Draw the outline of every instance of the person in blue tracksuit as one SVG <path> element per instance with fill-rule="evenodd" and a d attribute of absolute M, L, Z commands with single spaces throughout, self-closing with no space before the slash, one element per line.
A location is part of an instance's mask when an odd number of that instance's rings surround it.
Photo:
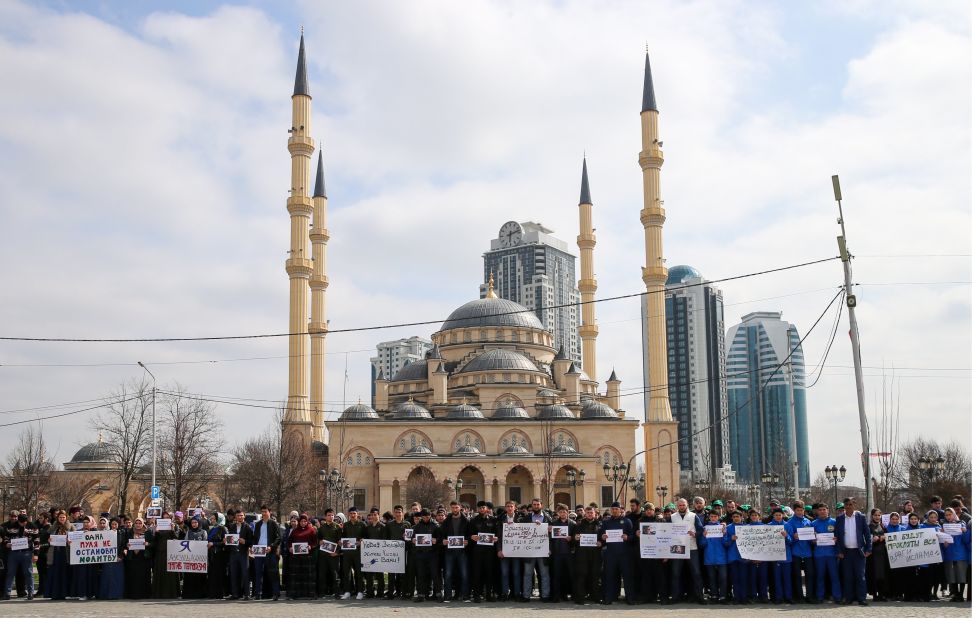
<path fill-rule="evenodd" d="M 895 601 L 900 601 L 906 599 L 908 587 L 913 585 L 912 581 L 915 577 L 915 567 L 890 569 L 889 566 L 889 593 L 888 600 Z M 892 512 L 889 516 L 889 523 L 885 530 L 887 534 L 908 530 L 907 522 L 902 522 L 901 515 L 897 512 Z"/>
<path fill-rule="evenodd" d="M 970 530 L 966 523 L 962 522 L 953 508 L 945 508 L 945 522 L 943 526 L 944 532 L 952 536 L 952 542 L 943 545 L 942 554 L 946 580 L 950 588 L 950 600 L 954 602 L 962 602 L 966 583 L 966 572 L 970 555 Z"/>
<path fill-rule="evenodd" d="M 748 566 L 749 596 L 753 599 L 760 603 L 768 603 L 769 569 L 769 563 L 756 561 L 747 561 Z M 762 519 L 760 511 L 758 506 L 754 505 L 749 512 L 748 525 L 764 525 Z"/>
<path fill-rule="evenodd" d="M 611 516 L 603 520 L 599 532 L 599 537 L 604 546 L 602 552 L 602 585 L 603 597 L 602 604 L 609 605 L 619 597 L 623 577 L 627 603 L 632 605 L 637 601 L 628 594 L 632 571 L 626 548 L 626 543 L 628 539 L 634 536 L 634 529 L 630 519 L 624 516 L 623 510 L 619 501 L 611 504 Z M 608 530 L 621 530 L 621 541 L 609 540 Z"/>
<path fill-rule="evenodd" d="M 791 570 L 791 575 L 794 601 L 799 602 L 805 601 L 812 603 L 815 572 L 814 568 L 812 542 L 808 540 L 799 540 L 797 531 L 801 528 L 809 528 L 811 524 L 810 520 L 805 517 L 805 506 L 802 501 L 798 500 L 792 503 L 793 515 L 786 523 L 786 529 L 792 541 L 791 548 L 792 555 Z M 806 588 L 804 593 L 804 572 L 806 577 Z"/>
<path fill-rule="evenodd" d="M 835 528 L 838 556 L 842 560 L 841 567 L 843 575 L 842 588 L 844 595 L 844 603 L 850 603 L 856 598 L 859 605 L 866 606 L 867 587 L 866 582 L 866 558 L 872 553 L 872 535 L 865 515 L 856 510 L 856 501 L 851 497 L 844 499 L 844 514 L 837 518 Z"/>
<path fill-rule="evenodd" d="M 787 529 L 783 517 L 785 512 L 780 508 L 775 508 L 772 512 L 772 518 L 768 525 L 781 528 L 781 534 L 785 541 L 786 560 L 782 561 L 776 561 L 771 564 L 774 584 L 774 603 L 782 603 L 793 604 L 792 595 L 791 566 L 792 558 L 792 541 L 791 534 Z"/>
<path fill-rule="evenodd" d="M 748 604 L 748 565 L 740 556 L 736 543 L 736 528 L 743 525 L 743 514 L 739 511 L 733 511 L 730 515 L 731 523 L 727 524 L 724 540 L 727 550 L 727 560 L 732 583 L 733 604 Z"/>
<path fill-rule="evenodd" d="M 822 504 L 817 507 L 817 519 L 812 523 L 817 539 L 814 543 L 814 562 L 816 573 L 816 602 L 821 602 L 825 595 L 825 582 L 829 580 L 832 593 L 832 598 L 835 603 L 841 602 L 843 597 L 838 571 L 836 542 L 834 538 L 837 521 L 829 516 L 829 508 Z M 823 534 L 829 535 L 834 544 L 821 544 L 822 539 L 819 537 Z"/>
<path fill-rule="evenodd" d="M 704 564 L 708 576 L 710 591 L 712 599 L 724 604 L 728 604 L 728 549 L 725 544 L 725 524 L 720 523 L 720 513 L 714 510 L 708 513 L 703 535 L 698 539 L 699 543 L 704 549 Z M 708 531 L 718 529 L 718 536 L 709 536 Z"/>

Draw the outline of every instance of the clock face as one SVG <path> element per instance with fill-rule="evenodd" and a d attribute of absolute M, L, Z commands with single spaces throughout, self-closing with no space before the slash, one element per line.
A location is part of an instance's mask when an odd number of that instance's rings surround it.
<path fill-rule="evenodd" d="M 513 221 L 509 221 L 502 226 L 499 232 L 500 243 L 502 247 L 508 247 L 518 245 L 522 237 L 522 228 L 519 223 Z"/>

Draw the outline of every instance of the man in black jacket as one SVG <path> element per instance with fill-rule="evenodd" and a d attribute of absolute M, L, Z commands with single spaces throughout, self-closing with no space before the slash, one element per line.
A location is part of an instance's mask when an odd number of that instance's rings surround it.
<path fill-rule="evenodd" d="M 442 531 L 439 525 L 431 520 L 431 516 L 428 510 L 423 509 L 418 512 L 419 520 L 414 526 L 414 557 L 417 582 L 417 590 L 414 597 L 414 602 L 421 602 L 429 598 L 435 598 L 442 601 L 441 586 L 437 577 L 438 569 L 438 553 L 437 548 L 442 544 Z"/>
<path fill-rule="evenodd" d="M 261 517 L 254 525 L 254 546 L 266 548 L 265 555 L 254 555 L 254 594 L 257 600 L 262 598 L 264 591 L 263 576 L 269 577 L 274 602 L 279 599 L 280 589 L 280 582 L 278 564 L 281 537 L 280 528 L 276 521 L 272 519 L 269 508 L 264 505 L 261 509 Z"/>
<path fill-rule="evenodd" d="M 363 572 L 363 576 L 365 585 L 365 598 L 383 597 L 385 592 L 384 573 L 380 572 Z M 379 513 L 377 508 L 373 508 L 367 515 L 367 523 L 364 531 L 363 538 L 374 540 L 382 540 L 386 538 L 385 526 L 379 520 Z"/>
<path fill-rule="evenodd" d="M 477 505 L 478 513 L 469 523 L 470 539 L 473 543 L 472 552 L 472 587 L 473 601 L 478 603 L 484 599 L 490 602 L 495 601 L 495 595 L 496 573 L 497 569 L 495 547 L 497 535 L 496 519 L 491 513 L 491 505 L 485 501 L 479 501 Z"/>
<path fill-rule="evenodd" d="M 572 593 L 573 553 L 574 545 L 573 538 L 576 533 L 576 524 L 568 518 L 569 509 L 566 504 L 558 504 L 556 508 L 557 519 L 552 522 L 550 547 L 551 551 L 551 576 L 552 582 L 551 595 L 552 601 L 568 601 L 568 595 Z"/>
<path fill-rule="evenodd" d="M 574 584 L 572 597 L 575 603 L 584 605 L 591 601 L 600 601 L 601 589 L 600 583 L 601 563 L 601 550 L 602 544 L 597 537 L 599 532 L 600 524 L 597 518 L 597 508 L 592 505 L 584 508 L 584 518 L 576 524 L 573 537 L 576 544 L 574 567 Z"/>
<path fill-rule="evenodd" d="M 245 512 L 241 509 L 235 513 L 235 521 L 227 525 L 227 534 L 224 538 L 224 546 L 229 556 L 230 589 L 232 599 L 249 599 L 249 573 L 248 554 L 249 548 L 253 543 L 253 531 L 245 521 Z M 231 535 L 236 535 L 238 543 L 234 545 L 225 537 Z"/>
<path fill-rule="evenodd" d="M 538 557 L 536 558 L 523 558 L 522 598 L 528 602 L 532 596 L 534 568 L 536 570 L 539 581 L 540 597 L 543 602 L 551 602 L 550 572 L 547 557 Z M 542 507 L 542 501 L 538 498 L 533 498 L 530 509 L 521 519 L 519 523 L 550 524 L 552 520 Z"/>
<path fill-rule="evenodd" d="M 446 600 L 456 600 L 460 594 L 463 600 L 469 600 L 470 586 L 466 553 L 465 548 L 468 544 L 469 532 L 469 520 L 462 514 L 460 505 L 456 500 L 450 503 L 451 513 L 445 519 L 442 525 L 442 536 L 447 545 L 444 551 L 445 568 L 444 583 L 444 591 Z M 455 545 L 449 544 L 450 539 L 462 539 Z"/>
<path fill-rule="evenodd" d="M 408 569 L 408 562 L 414 560 L 413 533 L 413 525 L 404 519 L 404 510 L 402 505 L 395 505 L 393 509 L 393 518 L 384 527 L 385 539 L 389 540 L 404 541 L 406 546 L 406 569 Z M 393 599 L 396 595 L 400 598 L 406 595 L 405 584 L 406 578 L 404 574 L 389 573 L 386 599 Z"/>

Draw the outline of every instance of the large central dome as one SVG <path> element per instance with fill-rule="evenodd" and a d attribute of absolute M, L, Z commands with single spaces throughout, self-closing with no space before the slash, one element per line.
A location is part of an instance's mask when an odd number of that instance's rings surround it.
<path fill-rule="evenodd" d="M 458 328 L 472 328 L 485 326 L 502 327 L 520 327 L 536 329 L 543 329 L 544 327 L 533 311 L 515 302 L 505 299 L 488 297 L 471 301 L 454 310 L 441 327 L 442 331 Z"/>

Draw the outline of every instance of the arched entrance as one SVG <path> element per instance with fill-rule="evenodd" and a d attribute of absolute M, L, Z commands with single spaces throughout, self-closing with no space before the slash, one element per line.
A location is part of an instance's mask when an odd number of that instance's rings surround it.
<path fill-rule="evenodd" d="M 477 468 L 473 466 L 467 466 L 460 471 L 458 478 L 463 481 L 459 496 L 459 502 L 464 503 L 475 509 L 476 503 L 480 500 L 487 500 L 486 493 L 485 480 L 481 471 Z"/>
<path fill-rule="evenodd" d="M 554 485 L 553 502 L 552 506 L 561 503 L 567 505 L 572 511 L 576 504 L 578 493 L 575 487 L 572 486 L 567 475 L 568 471 L 573 470 L 576 475 L 577 469 L 571 465 L 565 465 L 560 468 L 555 475 Z"/>
<path fill-rule="evenodd" d="M 424 466 L 418 466 L 410 472 L 405 483 L 403 499 L 401 503 L 417 501 L 424 506 L 434 502 L 437 489 L 437 482 L 434 475 L 430 469 Z"/>
<path fill-rule="evenodd" d="M 519 505 L 523 504 L 533 499 L 533 475 L 529 470 L 522 466 L 516 466 L 507 473 L 506 480 L 507 493 L 506 500 L 513 500 Z"/>

